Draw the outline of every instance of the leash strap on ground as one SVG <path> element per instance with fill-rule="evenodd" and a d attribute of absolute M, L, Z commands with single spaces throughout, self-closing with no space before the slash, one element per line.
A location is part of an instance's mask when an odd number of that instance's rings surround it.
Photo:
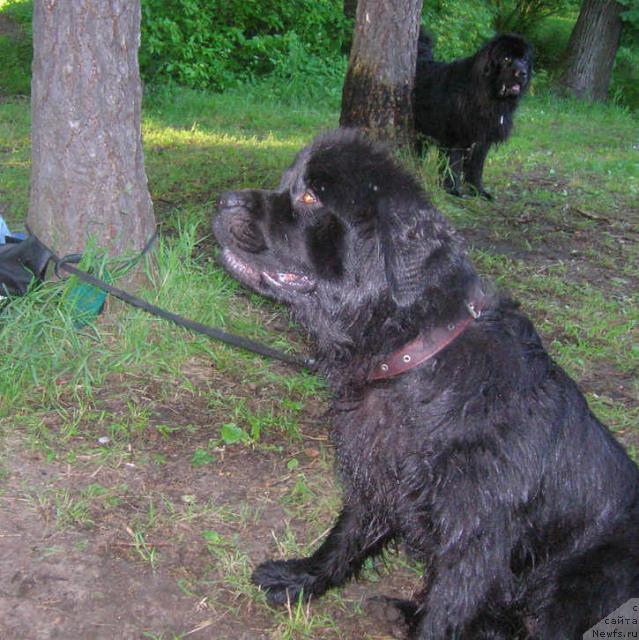
<path fill-rule="evenodd" d="M 311 359 L 298 357 L 245 338 L 190 320 L 149 303 L 121 289 L 115 287 L 79 269 L 70 263 L 77 261 L 77 254 L 60 258 L 51 251 L 52 259 L 55 265 L 56 274 L 62 269 L 79 278 L 82 282 L 92 285 L 129 305 L 166 320 L 191 331 L 202 334 L 231 346 L 263 356 L 278 360 L 288 364 L 302 368 L 312 369 L 315 362 Z M 142 255 L 147 252 L 155 239 L 155 235 L 147 244 L 143 250 Z"/>

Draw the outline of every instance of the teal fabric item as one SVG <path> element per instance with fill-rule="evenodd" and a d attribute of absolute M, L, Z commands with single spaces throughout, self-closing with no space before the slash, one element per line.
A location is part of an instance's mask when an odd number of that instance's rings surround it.
<path fill-rule="evenodd" d="M 86 326 L 95 320 L 102 312 L 106 301 L 107 293 L 97 288 L 81 282 L 75 277 L 70 277 L 66 284 L 65 296 L 68 307 L 73 317 L 75 326 L 80 327 Z M 106 282 L 110 283 L 111 279 L 108 273 L 104 273 L 102 277 Z"/>

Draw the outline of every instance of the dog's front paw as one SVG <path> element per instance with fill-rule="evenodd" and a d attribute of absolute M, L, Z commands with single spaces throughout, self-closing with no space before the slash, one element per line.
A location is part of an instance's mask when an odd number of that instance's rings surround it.
<path fill-rule="evenodd" d="M 304 560 L 280 560 L 276 561 L 268 561 L 258 566 L 252 574 L 252 582 L 266 592 L 267 601 L 272 605 L 284 605 L 288 602 L 292 603 L 301 598 L 308 600 L 312 595 L 316 595 L 313 588 L 317 578 L 306 572 L 306 564 Z"/>

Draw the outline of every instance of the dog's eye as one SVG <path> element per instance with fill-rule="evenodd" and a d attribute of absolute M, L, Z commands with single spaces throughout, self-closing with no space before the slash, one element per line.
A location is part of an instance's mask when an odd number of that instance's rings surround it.
<path fill-rule="evenodd" d="M 309 190 L 307 190 L 300 196 L 299 201 L 308 206 L 312 205 L 317 204 L 318 200 L 314 194 Z"/>
<path fill-rule="evenodd" d="M 510 57 L 505 57 L 503 60 L 504 64 L 509 65 L 512 63 L 512 58 Z"/>

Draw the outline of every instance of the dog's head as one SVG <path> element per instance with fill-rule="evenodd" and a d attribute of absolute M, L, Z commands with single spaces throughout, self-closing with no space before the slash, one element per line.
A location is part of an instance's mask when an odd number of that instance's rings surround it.
<path fill-rule="evenodd" d="M 458 238 L 448 224 L 430 204 L 415 180 L 394 162 L 385 149 L 370 143 L 359 134 L 348 130 L 339 130 L 320 137 L 298 154 L 293 164 L 284 174 L 277 191 L 246 190 L 221 194 L 213 227 L 221 252 L 221 262 L 231 275 L 254 291 L 289 305 L 311 333 L 329 343 L 357 343 L 369 332 L 387 330 L 400 318 L 420 318 L 427 307 L 447 304 L 438 300 L 446 298 L 469 277 L 467 263 Z M 434 291 L 447 290 L 447 296 L 436 296 Z"/>
<path fill-rule="evenodd" d="M 481 69 L 482 74 L 490 78 L 492 89 L 498 99 L 517 100 L 524 94 L 530 82 L 532 74 L 532 68 L 533 54 L 531 45 L 522 37 L 514 34 L 499 35 L 489 42 L 480 53 Z"/>

